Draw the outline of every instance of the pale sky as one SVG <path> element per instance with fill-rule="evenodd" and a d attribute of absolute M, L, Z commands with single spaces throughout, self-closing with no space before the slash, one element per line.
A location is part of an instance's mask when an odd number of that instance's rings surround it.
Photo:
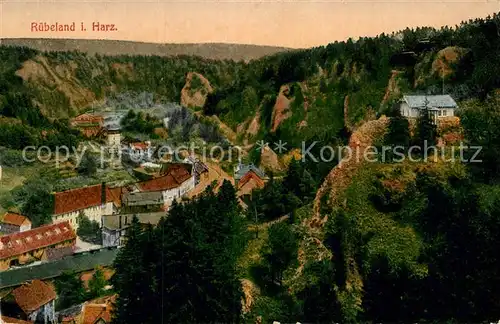
<path fill-rule="evenodd" d="M 165 0 L 149 1 L 90 0 L 78 1 L 56 0 L 23 1 L 17 0 L 0 0 L 0 37 L 9 38 L 72 38 L 129 40 L 162 43 L 205 43 L 210 42 L 273 45 L 298 48 L 325 45 L 336 40 L 344 40 L 350 37 L 371 36 L 399 30 L 409 26 L 452 26 L 470 18 L 484 17 L 500 10 L 500 2 L 483 0 L 455 1 L 446 0 L 434 1 L 359 1 L 347 0 L 343 2 L 332 0 L 312 1 L 308 0 L 224 1 L 207 0 L 189 1 L 180 0 L 174 1 Z M 32 22 L 68 24 L 75 22 L 77 32 L 31 32 Z M 118 30 L 105 32 L 92 31 L 92 22 L 115 25 Z M 88 30 L 80 31 L 81 21 Z"/>

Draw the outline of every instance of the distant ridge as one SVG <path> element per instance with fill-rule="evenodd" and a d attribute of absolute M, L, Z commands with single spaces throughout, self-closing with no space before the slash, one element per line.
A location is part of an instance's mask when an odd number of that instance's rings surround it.
<path fill-rule="evenodd" d="M 103 40 L 69 39 L 35 38 L 5 38 L 0 40 L 0 45 L 15 46 L 24 46 L 43 51 L 68 51 L 77 50 L 91 54 L 112 55 L 152 55 L 165 56 L 188 55 L 194 55 L 209 59 L 215 59 L 219 60 L 230 59 L 237 61 L 242 60 L 247 61 L 280 52 L 294 50 L 290 48 L 267 46 L 240 44 L 211 43 L 189 44 L 166 44 L 116 40 Z"/>

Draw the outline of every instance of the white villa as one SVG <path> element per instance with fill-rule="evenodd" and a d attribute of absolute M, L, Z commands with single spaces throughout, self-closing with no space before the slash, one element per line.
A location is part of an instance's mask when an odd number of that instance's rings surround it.
<path fill-rule="evenodd" d="M 404 95 L 400 103 L 400 109 L 401 113 L 404 117 L 411 118 L 416 118 L 420 115 L 420 111 L 426 107 L 429 109 L 434 118 L 439 118 L 453 116 L 455 115 L 455 109 L 459 108 L 454 100 L 450 95 Z"/>

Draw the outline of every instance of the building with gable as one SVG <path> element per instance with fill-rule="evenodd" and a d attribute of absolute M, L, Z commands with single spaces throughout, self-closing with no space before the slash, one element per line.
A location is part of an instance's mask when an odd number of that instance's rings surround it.
<path fill-rule="evenodd" d="M 427 108 L 434 119 L 445 117 L 450 117 L 455 115 L 455 111 L 458 107 L 458 105 L 450 95 L 404 95 L 400 103 L 400 109 L 402 116 L 409 118 L 415 118 L 419 117 L 422 110 Z"/>
<path fill-rule="evenodd" d="M 67 249 L 67 247 L 73 248 L 76 242 L 76 234 L 67 221 L 60 223 L 47 225 L 30 230 L 11 234 L 0 237 L 0 270 L 6 270 L 13 266 L 17 266 L 30 263 L 36 261 L 47 260 L 52 250 Z M 69 249 L 69 253 L 72 253 L 73 249 Z"/>
<path fill-rule="evenodd" d="M 32 224 L 28 217 L 12 212 L 8 212 L 4 214 L 4 215 L 0 223 L 0 232 L 5 234 L 9 234 L 19 232 L 23 232 L 31 229 Z"/>
<path fill-rule="evenodd" d="M 251 172 L 255 174 L 256 176 L 262 180 L 265 180 L 267 177 L 265 173 L 259 168 L 253 164 L 244 164 L 240 161 L 234 170 L 234 177 L 237 187 L 239 182 L 247 173 Z"/>
<path fill-rule="evenodd" d="M 109 188 L 103 182 L 102 184 L 68 190 L 55 193 L 54 202 L 54 211 L 52 217 L 52 222 L 55 223 L 68 221 L 75 230 L 78 229 L 78 217 L 82 212 L 90 221 L 95 221 L 100 224 L 102 223 L 101 219 L 102 215 L 109 215 L 117 212 L 121 205 L 121 198 L 122 188 Z"/>
<path fill-rule="evenodd" d="M 7 313 L 12 318 L 40 323 L 55 323 L 55 300 L 57 296 L 54 288 L 50 285 L 40 280 L 36 279 L 32 281 L 27 282 L 13 290 L 2 300 L 2 309 L 3 313 Z"/>

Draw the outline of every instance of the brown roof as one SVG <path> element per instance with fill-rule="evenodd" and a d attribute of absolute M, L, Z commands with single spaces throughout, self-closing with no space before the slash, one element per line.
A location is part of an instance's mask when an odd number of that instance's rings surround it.
<path fill-rule="evenodd" d="M 55 193 L 54 214 L 56 215 L 68 213 L 75 211 L 82 210 L 87 208 L 101 205 L 102 199 L 102 184 L 101 184 L 91 186 L 73 189 L 61 192 Z M 106 187 L 106 202 L 113 202 L 117 206 L 121 206 L 121 192 L 127 192 L 126 188 L 120 187 L 112 188 Z"/>
<path fill-rule="evenodd" d="M 113 307 L 112 305 L 114 301 L 114 295 L 112 297 L 102 301 L 103 303 L 98 304 L 96 303 L 88 303 L 84 305 L 83 313 L 82 324 L 94 324 L 98 323 L 98 321 L 102 319 L 105 323 L 111 323 L 112 317 L 112 311 Z"/>
<path fill-rule="evenodd" d="M 90 126 L 86 127 L 82 127 L 80 128 L 80 132 L 86 137 L 90 138 L 92 137 L 96 137 L 102 134 L 103 132 L 103 128 L 100 126 Z"/>
<path fill-rule="evenodd" d="M 55 196 L 54 211 L 54 215 L 63 214 L 84 209 L 95 206 L 99 206 L 101 203 L 101 192 L 102 184 L 87 187 L 79 188 L 56 193 Z"/>
<path fill-rule="evenodd" d="M 135 143 L 130 143 L 130 147 L 132 147 L 133 149 L 137 149 L 144 150 L 151 146 L 150 145 L 144 142 L 133 142 Z"/>
<path fill-rule="evenodd" d="M 3 236 L 0 237 L 0 259 L 5 259 L 14 256 L 21 255 L 27 252 L 50 246 L 63 242 L 76 239 L 75 231 L 72 229 L 68 221 L 44 226 L 27 231 L 15 233 Z"/>
<path fill-rule="evenodd" d="M 14 225 L 21 226 L 27 221 L 27 222 L 31 223 L 27 217 L 16 213 L 11 212 L 7 212 L 4 216 L 2 222 L 2 223 Z"/>
<path fill-rule="evenodd" d="M 1 323 L 4 324 L 33 324 L 33 322 L 31 321 L 26 321 L 19 319 L 9 317 L 5 316 L 1 316 Z"/>
<path fill-rule="evenodd" d="M 184 165 L 180 164 L 178 165 L 174 165 L 170 167 L 165 171 L 163 176 L 153 179 L 137 183 L 141 191 L 160 191 L 172 189 L 180 186 L 184 182 L 188 180 L 191 176 L 189 172 Z"/>
<path fill-rule="evenodd" d="M 122 195 L 129 192 L 129 190 L 125 187 L 119 187 L 111 188 L 107 187 L 106 190 L 106 202 L 113 202 L 116 207 L 120 207 L 122 203 Z"/>
<path fill-rule="evenodd" d="M 71 122 L 72 125 L 77 125 L 83 123 L 96 123 L 101 124 L 104 122 L 104 118 L 102 116 L 98 116 L 85 113 L 84 113 L 72 119 Z"/>
<path fill-rule="evenodd" d="M 12 295 L 14 298 L 17 304 L 23 311 L 27 315 L 38 309 L 42 306 L 48 303 L 56 298 L 56 292 L 48 285 L 40 280 L 36 279 L 28 283 L 26 283 L 12 291 Z"/>
<path fill-rule="evenodd" d="M 240 189 L 246 185 L 247 183 L 251 182 L 253 183 L 252 187 L 255 188 L 263 188 L 265 184 L 263 180 L 254 172 L 253 171 L 249 171 L 239 180 L 238 185 L 238 189 Z"/>

